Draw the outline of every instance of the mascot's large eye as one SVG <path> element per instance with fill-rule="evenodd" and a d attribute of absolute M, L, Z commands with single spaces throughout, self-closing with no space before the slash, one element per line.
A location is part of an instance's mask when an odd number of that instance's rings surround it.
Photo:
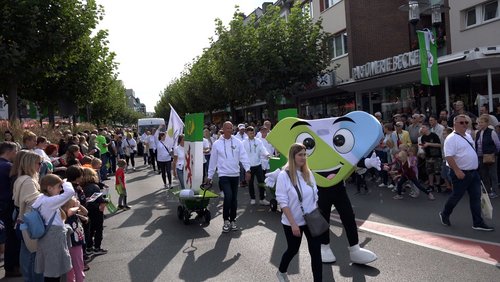
<path fill-rule="evenodd" d="M 340 153 L 344 154 L 350 152 L 354 146 L 354 137 L 350 130 L 344 129 L 340 129 L 334 134 L 333 139 L 333 144 L 336 150 Z"/>
<path fill-rule="evenodd" d="M 307 133 L 302 133 L 298 135 L 296 139 L 296 143 L 298 143 L 303 144 L 306 148 L 306 152 L 309 157 L 313 152 L 315 148 L 315 141 L 311 134 Z"/>

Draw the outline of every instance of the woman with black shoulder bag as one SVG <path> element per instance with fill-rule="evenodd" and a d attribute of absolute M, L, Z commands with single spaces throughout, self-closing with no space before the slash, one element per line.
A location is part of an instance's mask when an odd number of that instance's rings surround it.
<path fill-rule="evenodd" d="M 314 238 L 309 227 L 306 222 L 304 215 L 310 214 L 317 209 L 317 187 L 313 175 L 306 162 L 307 155 L 305 146 L 303 144 L 295 143 L 290 148 L 288 156 L 288 162 L 278 176 L 276 184 L 276 198 L 283 212 L 281 221 L 287 242 L 287 249 L 283 255 L 278 270 L 276 274 L 279 281 L 288 281 L 286 272 L 290 262 L 299 250 L 302 238 L 303 232 L 307 239 L 309 252 L 311 257 L 311 263 L 314 281 L 322 281 L 322 272 L 321 249 L 320 240 Z"/>

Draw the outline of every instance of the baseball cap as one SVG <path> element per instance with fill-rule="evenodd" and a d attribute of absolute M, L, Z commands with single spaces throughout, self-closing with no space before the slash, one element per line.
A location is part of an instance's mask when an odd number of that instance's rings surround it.
<path fill-rule="evenodd" d="M 373 115 L 376 116 L 380 116 L 381 117 L 382 116 L 381 112 L 377 112 Z"/>
<path fill-rule="evenodd" d="M 240 129 L 245 129 L 245 125 L 243 124 L 239 124 L 238 127 L 238 129 L 242 130 Z"/>

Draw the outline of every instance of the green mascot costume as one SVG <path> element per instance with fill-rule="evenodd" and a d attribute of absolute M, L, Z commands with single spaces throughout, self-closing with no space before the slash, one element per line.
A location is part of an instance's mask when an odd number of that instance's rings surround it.
<path fill-rule="evenodd" d="M 353 263 L 366 264 L 378 259 L 374 253 L 359 246 L 358 232 L 353 209 L 347 194 L 344 181 L 355 171 L 356 167 L 360 167 L 381 169 L 380 159 L 371 153 L 383 137 L 383 133 L 381 125 L 377 119 L 368 113 L 360 111 L 354 111 L 340 117 L 311 120 L 307 120 L 289 117 L 280 120 L 266 138 L 279 152 L 287 152 L 293 143 L 302 143 L 307 147 L 308 165 L 314 175 L 318 188 L 318 205 L 325 219 L 329 222 L 332 204 L 334 205 L 339 214 L 349 242 L 350 259 Z M 322 261 L 326 263 L 334 263 L 336 259 L 330 247 L 329 230 L 320 236 Z M 279 170 L 266 174 L 266 185 L 273 185 L 280 171 Z"/>

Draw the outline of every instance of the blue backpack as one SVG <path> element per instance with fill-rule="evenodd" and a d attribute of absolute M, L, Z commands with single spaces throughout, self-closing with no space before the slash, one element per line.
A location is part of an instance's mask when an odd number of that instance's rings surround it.
<path fill-rule="evenodd" d="M 23 219 L 24 223 L 20 227 L 21 230 L 27 230 L 31 239 L 39 239 L 45 236 L 48 231 L 49 227 L 51 226 L 55 216 L 57 212 L 57 209 L 49 221 L 48 225 L 46 225 L 40 212 L 38 208 L 33 208 L 31 212 L 25 213 Z"/>

